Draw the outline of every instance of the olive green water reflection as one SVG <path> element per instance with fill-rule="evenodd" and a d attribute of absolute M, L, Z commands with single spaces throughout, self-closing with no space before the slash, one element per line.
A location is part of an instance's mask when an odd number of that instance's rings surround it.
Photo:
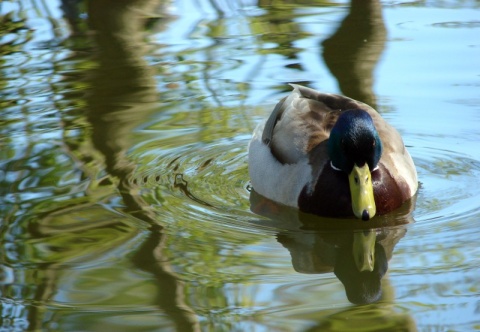
<path fill-rule="evenodd" d="M 1 325 L 4 330 L 89 331 L 226 331 L 479 330 L 479 279 L 480 157 L 478 146 L 480 43 L 478 37 L 479 4 L 473 1 L 424 3 L 293 1 L 117 1 L 0 1 L 0 130 L 1 232 L 0 287 Z M 401 132 L 418 168 L 421 189 L 415 199 L 398 211 L 367 224 L 350 221 L 328 220 L 298 214 L 257 196 L 249 186 L 246 162 L 247 145 L 253 128 L 288 90 L 287 82 L 297 82 L 325 91 L 340 92 L 374 105 Z"/>

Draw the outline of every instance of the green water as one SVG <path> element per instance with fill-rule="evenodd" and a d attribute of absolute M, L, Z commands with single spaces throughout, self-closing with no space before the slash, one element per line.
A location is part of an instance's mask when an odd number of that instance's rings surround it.
<path fill-rule="evenodd" d="M 34 1 L 0 1 L 0 291 L 1 331 L 432 331 L 480 331 L 480 147 L 480 18 L 479 1 L 352 1 L 232 1 L 204 0 L 150 1 Z M 417 166 L 421 188 L 411 205 L 372 221 L 371 231 L 364 223 L 313 218 L 267 202 L 250 190 L 247 165 L 247 148 L 252 130 L 289 91 L 288 82 L 304 84 L 322 91 L 345 94 L 373 105 L 401 133 Z M 351 250 L 372 252 L 376 266 L 370 274 L 360 274 Z"/>

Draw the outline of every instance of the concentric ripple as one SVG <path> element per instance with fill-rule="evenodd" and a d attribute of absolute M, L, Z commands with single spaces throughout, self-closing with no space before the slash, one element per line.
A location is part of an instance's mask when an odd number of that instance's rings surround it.
<path fill-rule="evenodd" d="M 437 221 L 441 221 L 450 220 L 456 218 L 464 218 L 478 213 L 480 209 L 480 169 L 480 161 L 474 159 L 466 155 L 453 151 L 442 150 L 434 148 L 414 148 L 413 151 L 419 157 L 415 158 L 419 179 L 421 183 L 415 216 L 418 221 L 422 221 L 422 224 Z"/>
<path fill-rule="evenodd" d="M 142 188 L 142 195 L 163 215 L 167 210 L 172 215 L 180 215 L 223 222 L 230 226 L 239 227 L 248 232 L 252 224 L 239 223 L 239 220 L 248 221 L 258 216 L 251 212 L 247 159 L 248 138 L 235 141 L 224 141 L 220 140 L 213 144 L 184 146 L 162 154 L 149 163 L 138 168 L 133 180 Z M 427 227 L 431 224 L 466 217 L 477 214 L 480 208 L 480 161 L 457 152 L 428 147 L 411 147 L 410 151 L 414 157 L 420 183 L 414 214 L 414 219 L 420 224 L 416 227 Z"/>
<path fill-rule="evenodd" d="M 245 228 L 245 221 L 252 217 L 249 202 L 249 184 L 247 160 L 247 150 L 248 140 L 230 141 L 220 141 L 208 145 L 198 144 L 173 150 L 138 168 L 133 180 L 141 188 L 142 196 L 164 220 L 174 222 L 176 217 L 181 216 L 185 219 L 210 222 L 214 221 L 215 227 L 228 226 L 239 227 L 248 232 L 252 231 Z"/>

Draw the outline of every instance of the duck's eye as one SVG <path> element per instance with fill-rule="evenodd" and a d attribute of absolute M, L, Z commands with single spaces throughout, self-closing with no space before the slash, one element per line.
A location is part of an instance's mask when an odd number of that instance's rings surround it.
<path fill-rule="evenodd" d="M 354 178 L 355 184 L 359 184 L 359 180 L 358 176 L 355 176 Z"/>
<path fill-rule="evenodd" d="M 367 175 L 365 179 L 365 184 L 367 184 L 369 180 L 369 178 Z"/>

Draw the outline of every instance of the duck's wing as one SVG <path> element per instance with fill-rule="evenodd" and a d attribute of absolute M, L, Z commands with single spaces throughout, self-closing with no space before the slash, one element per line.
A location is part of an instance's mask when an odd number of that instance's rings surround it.
<path fill-rule="evenodd" d="M 316 101 L 324 108 L 325 108 L 329 111 L 342 111 L 352 109 L 361 109 L 365 110 L 369 112 L 372 111 L 376 112 L 373 108 L 368 105 L 361 102 L 355 100 L 351 98 L 336 94 L 327 93 L 323 93 L 313 89 L 306 87 L 294 84 L 289 84 L 294 88 L 294 92 L 296 89 L 304 99 L 305 98 Z"/>
<path fill-rule="evenodd" d="M 284 103 L 287 98 L 286 96 L 285 98 L 284 98 L 278 102 L 265 124 L 262 136 L 262 142 L 268 146 L 270 146 L 272 139 L 274 131 L 275 126 L 285 110 Z"/>
<path fill-rule="evenodd" d="M 291 94 L 277 104 L 275 108 L 267 122 L 264 132 L 264 142 L 269 144 L 272 152 L 277 159 L 281 162 L 291 164 L 296 163 L 303 159 L 308 157 L 309 152 L 320 144 L 328 139 L 330 132 L 338 117 L 340 111 L 355 108 L 363 108 L 368 106 L 349 98 L 333 94 L 322 93 L 307 87 L 291 84 L 294 89 Z M 317 163 L 321 163 L 328 158 L 325 148 L 323 150 L 325 153 L 320 156 L 316 155 Z"/>
<path fill-rule="evenodd" d="M 387 169 L 389 174 L 397 184 L 402 192 L 403 199 L 407 199 L 414 195 L 418 188 L 418 182 L 416 169 L 413 161 L 405 146 L 404 142 L 398 131 L 377 114 L 376 118 L 372 116 L 373 119 L 383 145 L 383 149 L 382 156 L 379 163 L 383 165 L 385 169 Z"/>

